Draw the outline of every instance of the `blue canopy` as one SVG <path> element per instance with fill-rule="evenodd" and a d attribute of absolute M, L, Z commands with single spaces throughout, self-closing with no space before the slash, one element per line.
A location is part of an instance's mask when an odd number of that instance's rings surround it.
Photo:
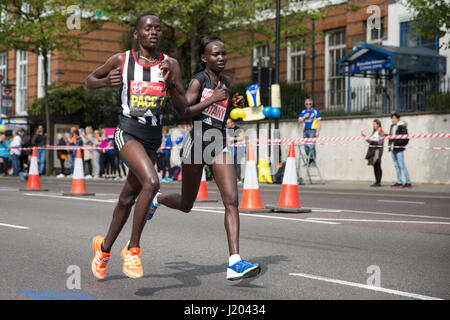
<path fill-rule="evenodd" d="M 339 74 L 350 76 L 377 77 L 381 76 L 380 70 L 385 70 L 384 76 L 391 78 L 393 70 L 397 70 L 398 74 L 414 74 L 419 73 L 440 74 L 442 75 L 446 73 L 446 57 L 438 54 L 437 52 L 427 48 L 416 47 L 412 48 L 379 45 L 364 43 L 348 54 L 339 60 L 338 65 Z"/>

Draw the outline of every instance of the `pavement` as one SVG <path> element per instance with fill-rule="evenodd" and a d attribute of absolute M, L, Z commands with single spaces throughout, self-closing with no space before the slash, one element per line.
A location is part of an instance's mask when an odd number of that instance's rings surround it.
<path fill-rule="evenodd" d="M 87 192 L 95 192 L 93 197 L 65 197 L 61 194 L 70 190 L 72 180 L 41 177 L 41 184 L 48 192 L 22 192 L 17 190 L 26 184 L 13 177 L 0 177 L 0 240 L 2 244 L 2 256 L 0 260 L 0 299 L 9 300 L 85 300 L 89 299 L 146 300 L 351 300 L 401 300 L 450 299 L 450 187 L 446 185 L 416 185 L 411 189 L 394 189 L 388 185 L 378 188 L 369 187 L 370 182 L 327 181 L 325 185 L 299 185 L 299 197 L 302 207 L 311 208 L 313 212 L 304 214 L 268 213 L 241 213 L 240 253 L 243 258 L 262 264 L 262 272 L 258 277 L 232 282 L 225 280 L 228 254 L 223 218 L 224 211 L 219 192 L 214 183 L 208 183 L 209 196 L 220 201 L 211 203 L 197 203 L 189 214 L 161 207 L 145 227 L 141 241 L 144 275 L 143 279 L 129 279 L 122 272 L 120 251 L 130 237 L 131 221 L 127 222 L 113 247 L 106 279 L 98 280 L 93 277 L 90 267 L 93 256 L 91 240 L 96 235 L 106 233 L 123 181 L 86 180 Z M 262 204 L 276 204 L 280 195 L 281 185 L 260 185 Z M 181 192 L 180 182 L 161 183 L 163 193 Z"/>

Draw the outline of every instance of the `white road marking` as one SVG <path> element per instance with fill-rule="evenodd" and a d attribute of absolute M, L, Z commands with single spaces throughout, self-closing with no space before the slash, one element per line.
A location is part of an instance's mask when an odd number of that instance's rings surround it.
<path fill-rule="evenodd" d="M 313 218 L 306 218 L 308 219 L 316 221 L 316 220 L 321 221 L 338 221 L 359 222 L 370 222 L 391 223 L 400 223 L 409 224 L 407 223 L 414 224 L 435 224 L 446 225 L 450 225 L 450 222 L 445 222 L 425 221 L 410 221 L 390 220 L 379 220 L 359 219 L 355 219 L 335 218 L 317 218 L 311 217 Z"/>
<path fill-rule="evenodd" d="M 399 203 L 416 204 L 425 204 L 425 202 L 408 201 L 392 200 L 386 200 L 383 199 L 379 200 L 376 201 L 380 202 L 384 202 L 395 203 Z"/>
<path fill-rule="evenodd" d="M 19 191 L 17 190 L 19 189 L 15 188 L 1 187 L 0 186 L 0 191 Z"/>
<path fill-rule="evenodd" d="M 366 289 L 375 291 L 380 292 L 403 296 L 410 298 L 418 299 L 423 300 L 442 300 L 444 299 L 412 293 L 406 292 L 390 289 L 362 284 L 335 279 L 307 274 L 299 273 L 288 273 L 290 275 L 307 278 L 317 280 L 345 285 Z"/>
<path fill-rule="evenodd" d="M 100 202 L 113 203 L 117 201 L 117 199 L 98 199 L 86 198 L 67 196 L 62 196 L 46 194 L 42 194 L 38 193 L 34 194 L 30 193 L 24 193 L 24 195 L 41 197 L 45 197 L 63 199 L 67 199 L 76 200 L 89 201 Z"/>
<path fill-rule="evenodd" d="M 286 220 L 295 221 L 308 222 L 312 222 L 326 224 L 331 224 L 335 225 L 340 223 L 336 222 L 320 221 L 318 221 L 303 219 L 290 218 L 286 217 L 272 216 L 244 213 L 239 213 L 240 216 L 258 217 L 263 218 L 273 219 Z M 194 211 L 206 212 L 217 213 L 223 214 L 225 212 L 221 211 L 214 210 L 199 208 L 200 207 L 195 207 L 191 209 Z"/>
<path fill-rule="evenodd" d="M 368 193 L 346 192 L 332 191 L 328 192 L 320 191 L 315 191 L 308 189 L 310 190 L 300 190 L 300 192 L 304 193 L 319 194 L 342 195 L 363 196 L 380 197 L 384 197 L 407 198 L 412 198 L 414 197 L 428 199 L 450 199 L 450 197 L 448 196 L 437 196 L 433 195 L 417 194 L 406 194 L 394 193 L 391 195 L 380 193 Z"/>
<path fill-rule="evenodd" d="M 421 215 L 401 214 L 397 213 L 381 212 L 366 211 L 360 210 L 353 210 L 341 209 L 341 212 L 356 213 L 360 213 L 372 215 L 380 215 L 399 216 L 408 217 L 419 218 L 440 219 L 450 220 L 450 217 L 433 216 Z M 323 210 L 331 210 L 333 209 L 321 208 L 312 208 L 310 207 L 313 211 L 318 210 L 318 211 Z"/>
<path fill-rule="evenodd" d="M 17 225 L 8 224 L 0 223 L 0 226 L 8 227 L 12 228 L 21 229 L 30 229 L 29 227 Z"/>

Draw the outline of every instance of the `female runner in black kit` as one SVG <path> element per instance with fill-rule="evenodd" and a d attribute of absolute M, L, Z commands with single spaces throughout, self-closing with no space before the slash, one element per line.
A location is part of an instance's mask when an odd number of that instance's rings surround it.
<path fill-rule="evenodd" d="M 159 189 L 159 180 L 154 165 L 161 142 L 162 112 L 166 102 L 166 93 L 170 94 L 172 104 L 178 111 L 188 108 L 181 79 L 181 71 L 177 61 L 159 52 L 158 48 L 162 35 L 160 20 L 155 14 L 147 13 L 142 15 L 136 20 L 134 36 L 138 44 L 138 51 L 130 50 L 124 53 L 118 53 L 107 60 L 105 64 L 98 68 L 88 76 L 86 83 L 88 89 L 121 86 L 120 119 L 114 135 L 114 147 L 129 169 L 127 178 L 119 197 L 108 232 L 105 237 L 97 236 L 93 239 L 94 257 L 92 264 L 92 270 L 95 277 L 101 279 L 105 277 L 111 248 L 127 220 L 133 205 L 135 204 L 131 237 L 129 242 L 123 249 L 121 253 L 123 261 L 123 271 L 128 277 L 139 278 L 143 276 L 143 272 L 140 256 L 140 238 L 147 219 L 152 200 Z"/>
<path fill-rule="evenodd" d="M 157 193 L 152 202 L 153 214 L 159 204 L 186 212 L 190 212 L 198 192 L 205 164 L 210 165 L 216 183 L 220 191 L 225 209 L 225 227 L 227 235 L 229 254 L 229 266 L 227 270 L 227 280 L 236 280 L 255 276 L 260 273 L 260 267 L 258 263 L 253 264 L 241 258 L 239 254 L 239 236 L 240 224 L 238 208 L 238 193 L 236 175 L 233 161 L 230 156 L 227 147 L 226 123 L 230 113 L 231 108 L 243 104 L 243 97 L 235 93 L 232 99 L 229 98 L 228 90 L 230 79 L 226 76 L 221 74 L 226 65 L 227 55 L 224 43 L 217 37 L 206 37 L 201 40 L 199 53 L 201 64 L 200 71 L 194 74 L 186 93 L 186 97 L 189 107 L 183 110 L 177 110 L 182 119 L 194 119 L 194 127 L 184 141 L 181 153 L 182 161 L 182 194 L 166 194 Z M 209 132 L 216 136 L 210 141 L 206 141 Z"/>

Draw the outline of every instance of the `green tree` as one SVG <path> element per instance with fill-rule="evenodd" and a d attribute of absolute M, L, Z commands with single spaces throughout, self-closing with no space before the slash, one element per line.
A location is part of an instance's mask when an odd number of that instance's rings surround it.
<path fill-rule="evenodd" d="M 32 52 L 43 57 L 45 92 L 44 99 L 46 122 L 46 131 L 50 134 L 50 116 L 48 98 L 48 53 L 63 52 L 66 60 L 74 60 L 81 52 L 81 47 L 85 44 L 79 36 L 88 33 L 101 24 L 93 12 L 91 17 L 96 19 L 81 19 L 81 11 L 85 6 L 78 1 L 72 0 L 0 0 L 0 50 L 7 50 L 20 49 Z M 50 158 L 47 153 L 46 169 L 48 175 L 50 172 Z M 46 143 L 50 145 L 50 137 L 48 133 Z"/>
<path fill-rule="evenodd" d="M 103 10 L 109 19 L 132 29 L 136 17 L 145 12 L 151 12 L 159 16 L 166 27 L 171 31 L 169 41 L 161 46 L 165 50 L 177 48 L 183 60 L 184 76 L 190 78 L 190 74 L 197 68 L 198 62 L 197 52 L 200 39 L 207 35 L 220 35 L 227 43 L 227 47 L 232 51 L 248 54 L 253 47 L 258 43 L 256 35 L 263 36 L 268 42 L 275 43 L 274 25 L 275 13 L 274 1 L 270 0 L 173 0 L 169 1 L 137 0 L 126 1 L 118 0 L 98 0 L 91 4 L 91 9 Z M 292 40 L 298 44 L 308 45 L 311 31 L 305 21 L 312 19 L 322 19 L 329 8 L 330 0 L 319 0 L 320 8 L 313 11 L 308 9 L 308 1 L 293 2 L 285 0 L 281 13 L 281 36 L 295 35 L 299 36 Z M 236 35 L 240 31 L 246 32 L 246 37 L 240 37 Z"/>
<path fill-rule="evenodd" d="M 427 38 L 434 38 L 436 35 L 440 38 L 450 33 L 450 2 L 447 0 L 406 0 L 406 6 L 414 16 L 414 26 L 419 33 Z M 441 47 L 450 48 L 450 41 L 446 41 L 441 44 Z"/>

